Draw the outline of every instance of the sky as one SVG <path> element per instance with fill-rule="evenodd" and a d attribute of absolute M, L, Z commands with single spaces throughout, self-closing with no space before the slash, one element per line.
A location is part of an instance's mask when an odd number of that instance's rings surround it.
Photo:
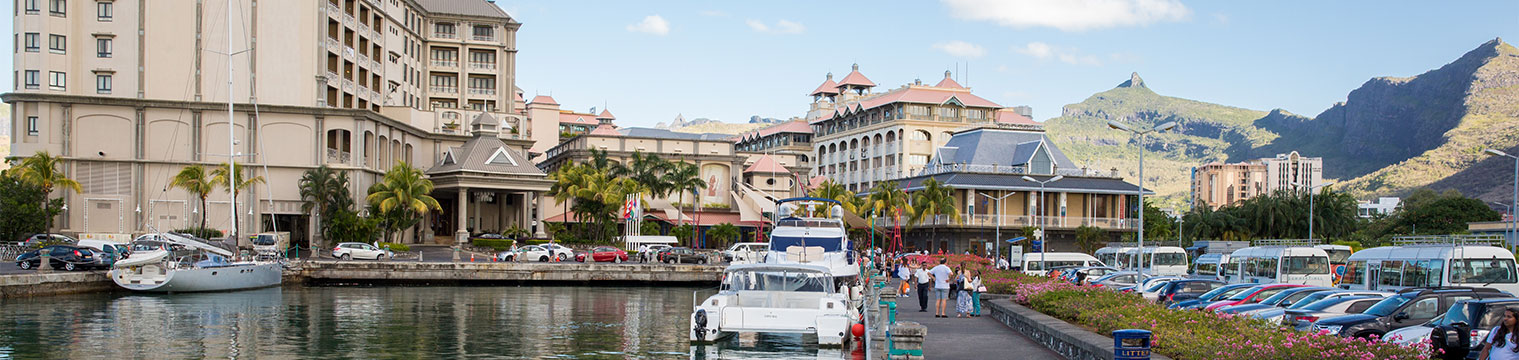
<path fill-rule="evenodd" d="M 523 24 L 518 34 L 517 79 L 526 96 L 551 95 L 566 109 L 610 108 L 621 126 L 650 126 L 683 115 L 687 120 L 701 117 L 743 123 L 752 115 L 785 119 L 805 114 L 813 89 L 831 72 L 840 79 L 855 65 L 883 91 L 918 80 L 935 84 L 947 69 L 978 95 L 1005 106 L 1031 105 L 1037 121 L 1059 116 L 1061 107 L 1114 87 L 1136 71 L 1159 94 L 1261 110 L 1280 108 L 1312 117 L 1372 77 L 1415 75 L 1439 67 L 1492 38 L 1519 39 L 1519 1 L 1235 1 L 1111 0 L 771 1 L 745 2 L 657 1 L 499 0 L 495 3 Z M 3 71 L 0 81 L 12 82 L 13 71 Z"/>

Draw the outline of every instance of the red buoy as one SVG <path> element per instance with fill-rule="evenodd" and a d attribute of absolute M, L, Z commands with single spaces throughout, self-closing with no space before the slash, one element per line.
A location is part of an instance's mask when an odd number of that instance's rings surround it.
<path fill-rule="evenodd" d="M 852 335 L 856 337 L 862 337 L 865 332 L 865 326 L 861 323 L 857 323 L 852 325 L 851 330 Z"/>

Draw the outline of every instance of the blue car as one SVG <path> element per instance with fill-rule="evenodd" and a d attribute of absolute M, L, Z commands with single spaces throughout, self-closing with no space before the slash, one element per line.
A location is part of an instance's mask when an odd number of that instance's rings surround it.
<path fill-rule="evenodd" d="M 1224 299 L 1257 285 L 1259 284 L 1231 284 L 1222 286 L 1199 296 L 1195 299 L 1175 302 L 1167 307 L 1171 309 L 1195 309 L 1204 307 L 1215 301 Z"/>
<path fill-rule="evenodd" d="M 1184 279 L 1167 282 L 1164 287 L 1157 292 L 1160 302 L 1164 304 L 1169 303 L 1174 303 L 1196 299 L 1202 295 L 1227 285 L 1222 281 L 1206 279 Z"/>

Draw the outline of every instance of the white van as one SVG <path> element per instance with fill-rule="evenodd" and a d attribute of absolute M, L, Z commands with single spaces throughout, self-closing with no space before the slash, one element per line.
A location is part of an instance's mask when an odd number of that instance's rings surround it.
<path fill-rule="evenodd" d="M 1139 268 L 1137 270 L 1148 275 L 1157 276 L 1186 276 L 1188 268 L 1188 256 L 1185 249 L 1179 247 L 1160 246 L 1156 247 L 1146 247 L 1140 250 Z"/>
<path fill-rule="evenodd" d="M 1263 284 L 1280 283 L 1301 284 L 1326 287 L 1333 286 L 1334 276 L 1331 271 L 1328 254 L 1324 250 L 1308 246 L 1255 246 L 1237 250 L 1230 254 L 1224 273 L 1224 280 L 1230 283 L 1259 283 Z"/>
<path fill-rule="evenodd" d="M 1121 269 L 1125 269 L 1128 262 L 1119 260 L 1120 255 L 1134 248 L 1132 247 L 1110 246 L 1099 249 L 1095 252 L 1095 256 L 1098 260 L 1115 268 Z M 1126 256 L 1123 260 L 1127 260 Z"/>
<path fill-rule="evenodd" d="M 1343 276 L 1346 263 L 1354 251 L 1351 247 L 1344 245 L 1321 244 L 1323 245 L 1315 245 L 1314 247 L 1325 250 L 1329 256 L 1331 268 L 1337 278 Z"/>
<path fill-rule="evenodd" d="M 1107 266 L 1095 257 L 1084 253 L 1068 252 L 1050 252 L 1048 253 L 1026 253 L 1021 260 L 1015 263 L 1015 267 L 1021 265 L 1021 269 L 1027 274 L 1039 276 L 1044 275 L 1052 268 L 1066 266 Z"/>
<path fill-rule="evenodd" d="M 1199 279 L 1222 280 L 1221 274 L 1223 265 L 1228 263 L 1229 254 L 1210 253 L 1201 255 L 1193 262 L 1193 269 L 1190 278 Z"/>
<path fill-rule="evenodd" d="M 1348 289 L 1394 291 L 1412 287 L 1453 286 L 1488 287 L 1519 295 L 1519 277 L 1516 277 L 1515 260 L 1513 253 L 1504 248 L 1487 245 L 1453 244 L 1419 244 L 1415 245 L 1391 246 L 1364 249 L 1351 255 L 1347 261 L 1345 273 L 1340 282 L 1340 287 Z"/>
<path fill-rule="evenodd" d="M 722 252 L 725 259 L 731 263 L 736 264 L 756 263 L 761 262 L 768 251 L 769 244 L 762 242 L 745 242 L 743 243 L 737 243 Z"/>

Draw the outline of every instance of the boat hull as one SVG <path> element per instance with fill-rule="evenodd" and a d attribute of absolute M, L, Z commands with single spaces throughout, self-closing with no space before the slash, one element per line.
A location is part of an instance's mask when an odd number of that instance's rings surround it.
<path fill-rule="evenodd" d="M 279 285 L 282 281 L 283 267 L 280 263 L 244 263 L 228 266 L 205 268 L 164 269 L 156 265 L 112 269 L 109 275 L 117 285 L 130 290 L 146 292 L 207 292 L 245 290 Z"/>

